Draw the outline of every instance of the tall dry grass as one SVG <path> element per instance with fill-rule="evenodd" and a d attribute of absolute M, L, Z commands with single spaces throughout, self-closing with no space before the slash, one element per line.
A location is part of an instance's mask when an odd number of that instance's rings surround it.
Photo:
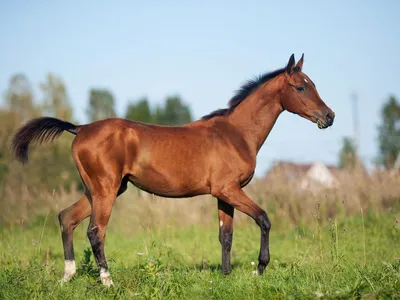
<path fill-rule="evenodd" d="M 371 175 L 356 171 L 343 171 L 336 175 L 339 184 L 334 188 L 326 189 L 320 186 L 314 186 L 314 189 L 305 190 L 299 189 L 299 182 L 295 181 L 291 183 L 284 182 L 280 177 L 274 178 L 264 183 L 262 179 L 258 180 L 252 185 L 248 187 L 248 192 L 257 203 L 266 208 L 272 213 L 275 218 L 290 220 L 294 224 L 301 222 L 309 222 L 314 218 L 317 213 L 325 219 L 329 218 L 335 215 L 349 215 L 359 214 L 361 209 L 367 213 L 379 213 L 385 211 L 390 211 L 394 213 L 400 208 L 400 174 L 392 172 L 376 172 Z"/>
<path fill-rule="evenodd" d="M 315 222 L 316 217 L 326 221 L 336 215 L 359 215 L 361 210 L 366 214 L 371 213 L 391 212 L 395 218 L 400 208 L 400 174 L 378 173 L 368 177 L 359 172 L 350 172 L 340 174 L 338 187 L 330 189 L 301 190 L 296 182 L 289 184 L 280 178 L 266 180 L 261 178 L 255 179 L 245 189 L 246 193 L 257 203 L 268 212 L 274 227 L 288 224 L 293 225 Z M 217 206 L 216 199 L 210 196 L 203 196 L 180 199 L 171 199 L 159 197 L 143 192 L 130 185 L 129 190 L 117 199 L 113 210 L 111 223 L 130 230 L 134 230 L 141 227 L 153 227 L 170 225 L 185 226 L 192 224 L 207 225 L 217 224 Z M 37 190 L 22 184 L 18 188 L 6 186 L 1 187 L 0 194 L 0 223 L 4 226 L 29 223 L 39 216 L 50 216 L 56 223 L 56 216 L 59 211 L 71 205 L 80 198 L 81 193 L 74 185 L 68 190 L 61 188 L 57 190 Z M 250 218 L 239 212 L 235 212 L 235 223 L 252 222 Z"/>

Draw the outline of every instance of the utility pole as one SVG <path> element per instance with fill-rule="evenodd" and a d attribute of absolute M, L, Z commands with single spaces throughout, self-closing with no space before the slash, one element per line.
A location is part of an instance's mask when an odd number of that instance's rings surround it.
<path fill-rule="evenodd" d="M 359 130 L 358 108 L 358 95 L 355 93 L 353 93 L 351 98 L 353 106 L 353 118 L 354 134 L 354 138 L 355 152 L 358 162 L 359 154 L 359 145 L 360 141 Z"/>

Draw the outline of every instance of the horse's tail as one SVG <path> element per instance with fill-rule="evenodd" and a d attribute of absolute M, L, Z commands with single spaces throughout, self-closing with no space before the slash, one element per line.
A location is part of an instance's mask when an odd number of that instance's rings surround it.
<path fill-rule="evenodd" d="M 39 117 L 41 118 L 32 119 L 19 129 L 13 138 L 12 143 L 12 149 L 15 156 L 21 163 L 26 163 L 28 160 L 28 148 L 31 142 L 37 141 L 40 144 L 44 142 L 52 141 L 60 135 L 63 131 L 67 131 L 75 135 L 78 133 L 79 126 L 77 126 L 71 123 L 54 118 L 50 117 Z"/>

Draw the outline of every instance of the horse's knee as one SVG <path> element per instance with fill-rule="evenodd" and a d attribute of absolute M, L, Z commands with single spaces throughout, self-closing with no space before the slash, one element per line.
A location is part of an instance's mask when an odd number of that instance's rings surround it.
<path fill-rule="evenodd" d="M 71 226 L 70 221 L 69 223 L 66 214 L 67 216 L 67 209 L 63 209 L 65 210 L 60 211 L 58 215 L 59 225 L 60 223 L 60 228 L 62 232 L 67 232 L 69 231 Z"/>
<path fill-rule="evenodd" d="M 58 215 L 58 218 L 60 226 L 62 226 L 63 220 L 63 211 L 60 211 Z"/>
<path fill-rule="evenodd" d="M 264 210 L 257 218 L 256 221 L 257 225 L 260 227 L 262 232 L 265 233 L 269 233 L 269 232 L 271 228 L 271 223 L 268 217 L 268 216 Z"/>
<path fill-rule="evenodd" d="M 66 233 L 69 232 L 73 231 L 76 227 L 79 224 L 80 220 L 75 220 L 71 211 L 71 208 L 67 208 L 63 210 L 58 214 L 58 218 L 60 226 L 61 231 Z"/>

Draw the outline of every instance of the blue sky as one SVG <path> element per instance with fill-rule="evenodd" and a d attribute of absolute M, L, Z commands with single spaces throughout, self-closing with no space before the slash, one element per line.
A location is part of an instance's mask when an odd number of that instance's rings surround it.
<path fill-rule="evenodd" d="M 152 105 L 159 103 L 168 95 L 178 94 L 189 104 L 196 120 L 214 109 L 226 107 L 226 103 L 243 82 L 255 75 L 282 67 L 286 64 L 291 54 L 295 53 L 298 60 L 303 52 L 305 57 L 303 70 L 316 84 L 321 97 L 336 113 L 335 125 L 326 130 L 319 130 L 315 124 L 290 113 L 282 114 L 259 154 L 256 175 L 262 175 L 274 160 L 291 160 L 303 162 L 318 160 L 328 163 L 337 163 L 342 137 L 353 134 L 351 95 L 355 91 L 359 96 L 360 154 L 368 164 L 377 154 L 377 130 L 380 108 L 390 93 L 400 98 L 399 61 L 400 38 L 399 1 L 243 1 L 113 1 L 37 1 L 1 1 L 0 2 L 0 93 L 6 90 L 10 76 L 17 72 L 25 72 L 35 89 L 36 97 L 41 98 L 38 87 L 49 71 L 63 77 L 71 102 L 74 107 L 74 117 L 81 123 L 87 122 L 85 111 L 87 106 L 89 89 L 95 87 L 111 89 L 116 99 L 118 113 L 122 115 L 128 103 L 144 96 L 148 97 Z"/>

